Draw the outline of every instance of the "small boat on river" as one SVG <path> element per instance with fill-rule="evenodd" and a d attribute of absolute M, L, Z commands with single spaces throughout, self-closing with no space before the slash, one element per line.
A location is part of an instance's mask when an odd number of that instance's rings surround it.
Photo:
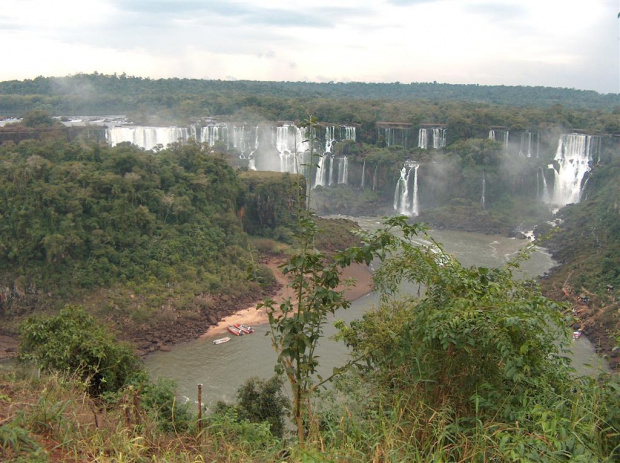
<path fill-rule="evenodd" d="M 233 325 L 240 330 L 245 334 L 249 334 L 254 332 L 255 331 L 253 327 L 245 325 L 240 323 L 237 323 Z"/>
<path fill-rule="evenodd" d="M 235 326 L 231 325 L 230 325 L 227 327 L 228 331 L 237 336 L 242 336 L 244 333 L 241 329 Z"/>
<path fill-rule="evenodd" d="M 228 337 L 223 337 L 225 338 L 220 338 L 213 341 L 213 344 L 217 345 L 228 342 L 232 338 Z"/>
<path fill-rule="evenodd" d="M 573 339 L 578 339 L 580 338 L 582 334 L 582 330 L 581 329 L 577 331 L 574 331 L 573 334 Z"/>

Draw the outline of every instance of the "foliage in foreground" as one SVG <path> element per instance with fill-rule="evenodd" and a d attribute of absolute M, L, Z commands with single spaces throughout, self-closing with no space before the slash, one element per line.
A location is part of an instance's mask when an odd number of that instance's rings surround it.
<path fill-rule="evenodd" d="M 125 414 L 122 423 L 109 433 L 93 432 L 93 424 L 77 428 L 64 424 L 71 405 L 65 400 L 52 400 L 43 421 L 36 415 L 36 406 L 21 419 L 11 415 L 0 431 L 2 450 L 11 456 L 45 454 L 47 447 L 40 442 L 63 442 L 58 448 L 99 461 L 163 459 L 181 461 L 282 461 L 285 455 L 289 461 L 529 461 L 558 462 L 562 461 L 613 462 L 620 458 L 620 384 L 617 377 L 584 378 L 576 376 L 563 356 L 564 321 L 560 306 L 543 297 L 534 282 L 513 279 L 512 268 L 518 266 L 518 259 L 499 269 L 466 268 L 444 252 L 440 245 L 418 246 L 411 240 L 421 229 L 406 224 L 403 217 L 390 219 L 385 229 L 362 236 L 362 245 L 339 254 L 331 263 L 341 265 L 379 255 L 385 260 L 376 274 L 377 287 L 383 294 L 381 305 L 348 327 L 341 325 L 341 336 L 351 348 L 357 369 L 336 369 L 334 388 L 323 394 L 314 378 L 317 362 L 312 343 L 320 338 L 325 314 L 342 301 L 336 291 L 339 269 L 329 266 L 319 271 L 315 264 L 322 261 L 320 254 L 308 247 L 306 255 L 293 255 L 288 265 L 305 308 L 296 320 L 291 314 L 272 325 L 272 339 L 286 350 L 279 361 L 288 376 L 301 381 L 294 424 L 302 424 L 290 444 L 273 436 L 269 422 L 259 422 L 241 414 L 255 411 L 256 388 L 247 386 L 248 398 L 238 394 L 244 405 L 228 408 L 205 419 L 206 430 L 198 436 L 193 424 L 162 426 L 158 420 L 170 416 L 169 410 L 160 415 L 146 412 L 146 403 L 131 385 L 118 391 L 116 405 L 109 412 Z M 419 285 L 420 297 L 398 295 L 402 284 Z M 77 450 L 75 442 L 84 443 L 84 433 L 95 445 Z M 159 409 L 164 411 L 173 398 L 162 394 Z M 11 404 L 12 394 L 0 391 L 0 400 Z M 315 234 L 308 218 L 308 238 Z M 37 427 L 41 421 L 52 426 Z"/>
<path fill-rule="evenodd" d="M 96 396 L 106 393 L 113 393 L 118 391 L 142 371 L 141 362 L 130 346 L 117 342 L 114 336 L 79 306 L 66 306 L 57 316 L 43 317 L 31 317 L 21 325 L 20 360 L 33 362 L 39 369 L 77 375 L 84 381 L 92 395 Z"/>
<path fill-rule="evenodd" d="M 130 386 L 116 393 L 114 401 L 102 402 L 89 396 L 81 381 L 60 374 L 44 375 L 39 379 L 24 376 L 20 373 L 0 374 L 0 462 L 59 462 L 68 461 L 111 462 L 150 462 L 154 461 L 197 462 L 279 461 L 277 455 L 281 449 L 281 443 L 271 435 L 268 425 L 237 421 L 225 414 L 212 416 L 200 434 L 197 429 L 195 417 L 175 405 L 173 415 L 167 414 L 160 399 L 164 398 L 169 409 L 174 403 L 174 395 L 168 384 L 151 384 L 152 390 L 139 392 Z"/>

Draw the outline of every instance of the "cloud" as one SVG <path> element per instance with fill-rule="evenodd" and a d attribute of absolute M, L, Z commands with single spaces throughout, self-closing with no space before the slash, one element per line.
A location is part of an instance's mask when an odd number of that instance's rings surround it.
<path fill-rule="evenodd" d="M 228 78 L 272 80 L 369 81 L 438 81 L 456 83 L 515 84 L 562 86 L 618 92 L 618 60 L 617 9 L 607 0 L 474 0 L 467 2 L 456 0 L 340 0 L 315 0 L 309 4 L 286 0 L 237 1 L 154 0 L 4 0 L 0 18 L 0 42 L 11 45 L 4 48 L 0 80 L 93 71 L 154 77 Z"/>
<path fill-rule="evenodd" d="M 490 3 L 466 4 L 465 7 L 465 11 L 478 15 L 485 15 L 491 20 L 495 22 L 513 21 L 521 19 L 527 18 L 527 10 L 523 5 L 515 3 L 500 3 L 502 4 L 488 2 Z"/>
<path fill-rule="evenodd" d="M 434 3 L 442 0 L 387 0 L 387 3 L 392 4 L 398 6 L 408 6 L 421 4 L 426 3 Z"/>

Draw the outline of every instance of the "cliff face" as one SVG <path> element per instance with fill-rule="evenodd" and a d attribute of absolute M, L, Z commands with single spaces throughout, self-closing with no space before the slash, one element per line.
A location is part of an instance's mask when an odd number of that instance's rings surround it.
<path fill-rule="evenodd" d="M 581 326 L 586 334 L 598 345 L 602 353 L 609 356 L 611 365 L 617 368 L 620 351 L 614 348 L 620 344 L 620 266 L 620 189 L 620 157 L 614 156 L 607 164 L 595 166 L 584 192 L 585 199 L 580 203 L 567 206 L 558 212 L 559 226 L 553 230 L 550 238 L 544 244 L 561 264 L 552 271 L 548 278 L 543 280 L 543 287 L 550 296 L 569 303 L 577 320 L 575 326 Z"/>

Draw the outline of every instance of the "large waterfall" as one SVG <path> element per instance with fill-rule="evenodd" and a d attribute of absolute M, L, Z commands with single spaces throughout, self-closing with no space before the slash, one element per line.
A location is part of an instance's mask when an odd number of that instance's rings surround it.
<path fill-rule="evenodd" d="M 419 216 L 418 183 L 418 172 L 419 164 L 410 161 L 406 161 L 400 172 L 400 175 L 395 188 L 393 207 L 399 214 L 410 216 Z M 412 194 L 409 193 L 409 186 L 411 175 L 413 172 L 412 189 Z"/>
<path fill-rule="evenodd" d="M 554 160 L 557 166 L 553 166 L 555 173 L 555 178 L 552 198 L 550 202 L 553 204 L 561 207 L 567 204 L 576 203 L 580 202 L 582 189 L 586 175 L 590 171 L 593 158 L 594 152 L 598 150 L 598 137 L 583 134 L 573 133 L 562 135 L 559 140 L 558 146 Z"/>
<path fill-rule="evenodd" d="M 228 126 L 225 124 L 214 124 L 200 128 L 200 137 L 197 139 L 204 143 L 207 143 L 210 147 L 214 146 L 216 142 L 221 141 L 227 144 L 228 149 Z"/>
<path fill-rule="evenodd" d="M 307 130 L 296 126 L 291 122 L 285 122 L 278 125 L 253 126 L 245 124 L 219 123 L 211 120 L 206 126 L 176 127 L 159 127 L 127 126 L 111 127 L 106 130 L 106 140 L 113 146 L 123 142 L 129 142 L 146 150 L 166 147 L 172 142 L 186 142 L 191 138 L 214 147 L 219 142 L 229 150 L 234 150 L 240 159 L 247 160 L 249 169 L 268 170 L 302 174 L 308 178 L 314 175 L 310 180 L 313 187 L 348 183 L 349 161 L 347 156 L 333 154 L 334 144 L 349 140 L 356 141 L 356 127 L 347 125 L 330 125 L 314 129 L 316 140 L 324 140 L 324 145 L 315 143 L 312 163 L 309 157 L 310 147 Z M 390 129 L 388 133 L 389 143 L 406 142 L 406 130 Z"/>
<path fill-rule="evenodd" d="M 297 127 L 292 124 L 284 124 L 275 128 L 274 137 L 274 144 L 280 160 L 280 172 L 298 173 L 302 174 L 307 166 L 304 154 L 309 153 L 310 147 L 305 135 L 307 129 Z"/>
<path fill-rule="evenodd" d="M 146 150 L 152 150 L 160 145 L 163 148 L 172 143 L 179 142 L 186 142 L 189 138 L 189 132 L 187 128 L 175 127 L 171 127 L 122 126 L 118 127 L 111 127 L 106 130 L 106 140 L 112 147 L 123 142 L 128 142 Z"/>

